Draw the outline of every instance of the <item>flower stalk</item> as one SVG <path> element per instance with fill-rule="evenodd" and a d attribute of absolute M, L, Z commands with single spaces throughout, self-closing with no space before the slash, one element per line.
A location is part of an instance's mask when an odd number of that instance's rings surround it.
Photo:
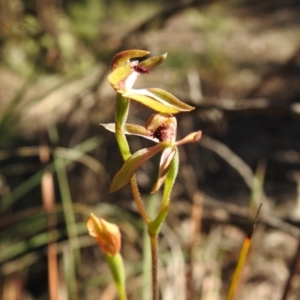
<path fill-rule="evenodd" d="M 123 259 L 120 253 L 117 254 L 112 256 L 107 254 L 105 257 L 111 271 L 114 281 L 116 285 L 119 297 L 120 300 L 127 300 L 125 282 L 125 271 L 124 266 Z"/>

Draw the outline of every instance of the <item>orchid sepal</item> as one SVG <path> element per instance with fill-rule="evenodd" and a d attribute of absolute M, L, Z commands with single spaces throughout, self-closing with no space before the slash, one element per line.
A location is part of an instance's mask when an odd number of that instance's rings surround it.
<path fill-rule="evenodd" d="M 187 111 L 191 111 L 195 109 L 195 107 L 193 107 L 181 101 L 176 97 L 170 93 L 162 89 L 158 88 L 148 88 L 147 90 L 154 95 L 155 95 L 156 99 L 160 99 L 159 101 L 166 104 L 177 108 L 180 112 Z"/>
<path fill-rule="evenodd" d="M 173 95 L 165 90 L 158 88 L 148 88 L 146 89 L 130 89 L 125 92 L 123 96 L 128 98 L 139 102 L 149 107 L 158 112 L 163 113 L 171 113 L 173 114 L 186 111 L 190 111 L 195 108 L 181 101 Z"/>
<path fill-rule="evenodd" d="M 165 61 L 167 57 L 167 53 L 160 55 L 151 57 L 140 62 L 139 62 L 138 66 L 141 67 L 148 68 L 146 69 L 151 69 L 159 65 Z"/>
<path fill-rule="evenodd" d="M 146 161 L 152 157 L 159 152 L 163 150 L 165 146 L 162 144 L 158 144 L 152 147 L 142 149 L 136 152 L 132 155 L 126 160 L 121 168 L 115 176 L 110 186 L 109 193 L 110 193 L 114 192 L 122 187 L 128 183 L 138 168 Z"/>
<path fill-rule="evenodd" d="M 188 143 L 194 143 L 199 141 L 202 135 L 202 131 L 196 131 L 198 132 L 194 132 L 189 134 L 182 139 L 176 142 L 175 144 L 176 146 L 181 145 Z"/>
<path fill-rule="evenodd" d="M 157 192 L 165 181 L 166 177 L 170 167 L 171 163 L 177 150 L 176 147 L 169 147 L 165 148 L 162 154 L 160 161 L 159 169 L 158 178 L 151 191 L 151 194 L 153 194 Z"/>
<path fill-rule="evenodd" d="M 140 136 L 153 141 L 157 143 L 159 142 L 158 139 L 152 137 L 151 132 L 150 132 L 144 127 L 140 125 L 126 123 L 124 126 L 123 130 L 124 134 L 129 135 L 131 135 Z M 109 131 L 115 133 L 115 123 L 108 123 L 106 124 L 100 123 L 101 127 L 102 126 Z"/>
<path fill-rule="evenodd" d="M 180 112 L 180 108 L 179 110 L 178 108 L 173 106 L 167 105 L 161 101 L 153 94 L 152 94 L 145 89 L 141 89 L 139 90 L 132 90 L 124 94 L 124 96 L 132 100 L 134 100 L 148 107 L 157 112 L 164 113 L 170 113 L 175 114 Z"/>
<path fill-rule="evenodd" d="M 168 172 L 165 179 L 164 184 L 164 188 L 162 200 L 162 205 L 166 205 L 169 203 L 172 189 L 176 179 L 178 173 L 179 165 L 179 156 L 178 149 L 177 149 L 168 169 Z"/>
<path fill-rule="evenodd" d="M 108 80 L 111 85 L 114 89 L 116 91 L 121 94 L 125 93 L 127 89 L 131 88 L 133 84 L 136 80 L 139 74 L 134 72 L 132 69 L 130 63 L 123 65 L 113 70 L 108 76 Z"/>
<path fill-rule="evenodd" d="M 128 62 L 129 62 L 130 59 L 134 58 L 138 58 L 143 57 L 149 54 L 150 54 L 150 52 L 145 50 L 133 49 L 131 50 L 125 50 L 118 53 L 113 57 L 111 64 L 111 70 L 114 70 L 119 67 L 123 65 Z"/>

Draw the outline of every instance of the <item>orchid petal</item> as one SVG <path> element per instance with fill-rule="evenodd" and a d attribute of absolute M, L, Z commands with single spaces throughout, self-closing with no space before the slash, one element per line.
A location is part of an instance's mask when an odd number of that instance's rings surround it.
<path fill-rule="evenodd" d="M 155 99 L 160 99 L 157 101 L 159 101 L 168 105 L 175 107 L 180 111 L 190 111 L 195 109 L 195 108 L 181 101 L 173 95 L 170 93 L 162 89 L 156 88 L 148 88 L 147 90 L 154 95 Z"/>
<path fill-rule="evenodd" d="M 128 61 L 132 58 L 136 58 L 143 57 L 149 54 L 150 53 L 149 51 L 134 49 L 130 50 L 126 50 L 118 53 L 113 57 L 111 65 L 111 70 L 116 70 L 114 69 L 118 68 Z"/>
<path fill-rule="evenodd" d="M 196 131 L 198 132 L 194 132 L 187 135 L 187 136 L 180 140 L 175 143 L 177 145 L 182 145 L 188 143 L 193 143 L 199 141 L 201 137 L 202 133 L 202 131 Z"/>
<path fill-rule="evenodd" d="M 154 146 L 149 148 L 142 149 L 138 151 L 129 157 L 115 176 L 111 184 L 109 191 L 111 193 L 119 189 L 129 182 L 132 177 L 137 169 L 146 161 L 148 160 L 164 148 L 165 146 L 161 144 L 158 144 Z"/>
<path fill-rule="evenodd" d="M 162 89 L 156 88 L 149 88 L 145 89 L 132 89 L 124 93 L 123 96 L 137 101 L 142 103 L 147 106 L 159 112 L 164 113 L 177 113 L 183 111 L 189 111 L 194 109 L 194 108 L 181 101 L 173 95 Z M 156 100 L 157 101 L 153 101 L 153 99 Z"/>
<path fill-rule="evenodd" d="M 169 120 L 172 119 L 175 124 L 176 128 L 177 126 L 176 118 L 171 115 L 173 114 L 169 114 L 155 113 L 156 114 L 152 114 L 146 123 L 145 127 L 147 130 L 151 130 L 153 131 L 157 129 L 157 128 L 161 126 Z"/>
<path fill-rule="evenodd" d="M 138 64 L 138 66 L 147 68 L 148 69 L 154 68 L 155 67 L 159 65 L 165 61 L 167 57 L 167 53 L 165 53 L 165 54 L 157 56 L 154 56 L 142 61 Z"/>
<path fill-rule="evenodd" d="M 129 63 L 115 69 L 109 74 L 108 79 L 109 82 L 112 86 L 117 92 L 124 93 L 126 90 L 126 84 L 125 84 L 129 76 L 134 72 L 131 67 L 130 63 Z"/>
<path fill-rule="evenodd" d="M 106 124 L 100 123 L 101 127 L 102 126 L 109 131 L 115 133 L 115 128 L 116 124 L 114 123 L 108 123 Z"/>
<path fill-rule="evenodd" d="M 170 164 L 175 154 L 176 150 L 176 148 L 171 147 L 167 147 L 163 152 L 161 157 L 159 169 L 158 179 L 152 189 L 151 194 L 155 193 L 159 190 L 161 186 L 164 182 L 170 166 Z"/>
<path fill-rule="evenodd" d="M 165 113 L 178 113 L 181 111 L 175 107 L 174 107 L 158 102 L 156 98 L 155 100 L 151 93 L 148 93 L 146 89 L 141 89 L 143 90 L 132 90 L 124 94 L 123 95 L 123 96 L 141 103 L 150 108 L 158 112 Z M 145 93 L 150 95 L 144 95 L 144 91 Z"/>
<path fill-rule="evenodd" d="M 162 205 L 167 205 L 170 201 L 170 197 L 176 177 L 177 177 L 179 165 L 179 156 L 177 148 L 174 156 L 169 166 L 169 169 L 166 177 L 164 183 L 164 189 L 162 199 Z"/>
<path fill-rule="evenodd" d="M 135 71 L 134 71 L 126 78 L 125 82 L 125 86 L 124 91 L 125 92 L 128 90 L 132 89 L 133 86 L 138 77 L 139 77 L 140 73 L 139 73 Z"/>
<path fill-rule="evenodd" d="M 132 135 L 141 136 L 154 142 L 158 143 L 160 141 L 157 139 L 152 137 L 152 135 L 150 131 L 146 130 L 146 128 L 142 126 L 134 124 L 128 124 L 128 123 L 124 125 L 124 133 L 127 135 Z M 115 123 L 109 123 L 105 124 L 99 124 L 109 131 L 115 133 Z"/>

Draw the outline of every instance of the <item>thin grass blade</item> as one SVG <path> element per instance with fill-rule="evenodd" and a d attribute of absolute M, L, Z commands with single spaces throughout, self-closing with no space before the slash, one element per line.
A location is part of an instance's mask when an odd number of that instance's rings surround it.
<path fill-rule="evenodd" d="M 238 285 L 240 276 L 244 268 L 245 264 L 251 244 L 252 237 L 257 223 L 259 214 L 262 204 L 258 207 L 257 213 L 254 222 L 247 236 L 244 241 L 242 248 L 240 252 L 238 262 L 233 275 L 227 295 L 226 300 L 230 300 L 234 299 L 233 297 Z"/>

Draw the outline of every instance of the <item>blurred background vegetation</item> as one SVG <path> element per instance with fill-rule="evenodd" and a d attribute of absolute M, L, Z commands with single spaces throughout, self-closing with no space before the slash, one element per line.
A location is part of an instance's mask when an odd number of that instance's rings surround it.
<path fill-rule="evenodd" d="M 148 299 L 148 286 L 142 284 L 148 273 L 148 253 L 143 251 L 143 226 L 135 210 L 129 188 L 125 188 L 114 194 L 107 194 L 109 182 L 122 164 L 113 135 L 100 128 L 99 123 L 112 122 L 115 94 L 106 80 L 111 59 L 119 50 L 135 48 L 149 50 L 154 55 L 169 52 L 167 61 L 150 74 L 139 79 L 138 85 L 164 88 L 196 108 L 193 112 L 178 115 L 180 137 L 194 130 L 202 130 L 204 137 L 198 145 L 187 145 L 181 149 L 181 169 L 174 189 L 171 210 L 161 238 L 161 291 L 163 299 L 224 299 L 249 220 L 258 204 L 263 201 L 261 217 L 237 299 L 300 299 L 299 241 L 300 202 L 300 5 L 298 0 L 279 1 L 237 0 L 126 1 L 116 0 L 0 0 L 0 286 L 1 299 L 56 299 L 52 293 L 59 288 L 59 299 L 117 299 L 103 256 L 85 230 L 85 219 L 92 212 L 122 226 L 123 252 L 127 266 L 130 299 Z M 148 195 L 156 174 L 155 160 L 146 164 L 137 174 L 143 194 Z M 132 104 L 131 122 L 143 124 L 152 112 L 136 104 Z M 131 138 L 133 151 L 150 144 L 137 138 Z M 156 196 L 145 200 L 150 207 L 156 203 Z"/>

